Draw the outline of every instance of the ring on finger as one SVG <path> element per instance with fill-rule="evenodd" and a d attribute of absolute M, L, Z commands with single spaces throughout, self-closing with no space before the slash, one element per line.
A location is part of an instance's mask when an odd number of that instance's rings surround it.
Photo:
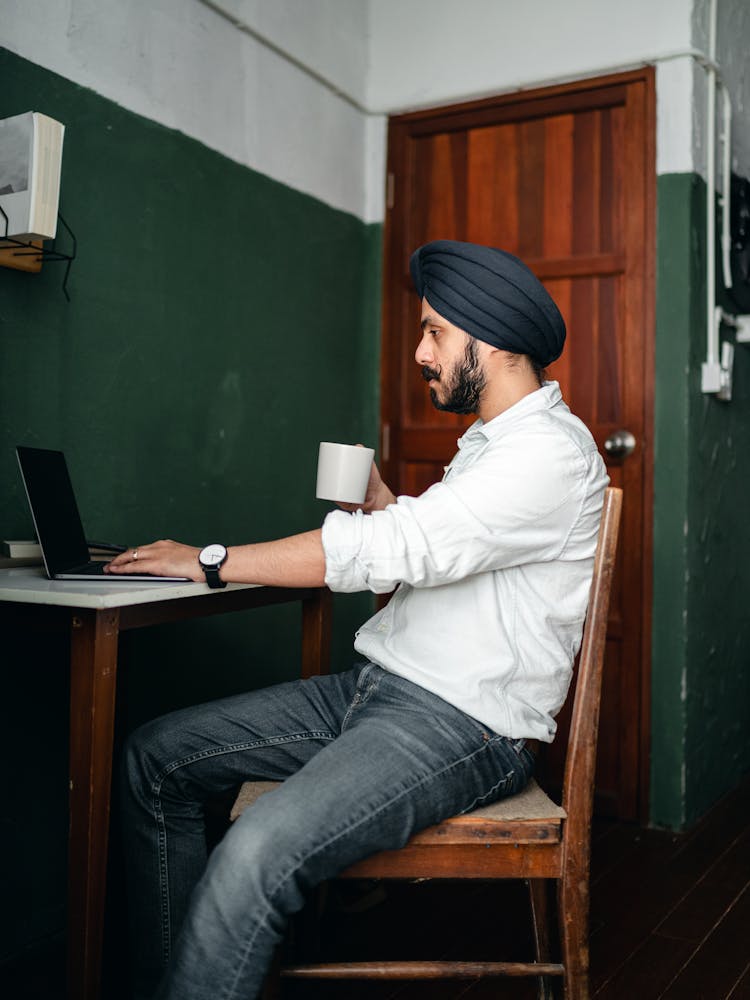
<path fill-rule="evenodd" d="M 138 548 L 134 548 L 132 556 L 133 561 L 137 561 L 139 557 L 138 552 Z"/>

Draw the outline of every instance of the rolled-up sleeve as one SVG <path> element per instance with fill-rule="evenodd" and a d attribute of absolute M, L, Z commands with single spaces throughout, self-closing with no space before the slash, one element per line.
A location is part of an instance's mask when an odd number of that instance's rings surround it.
<path fill-rule="evenodd" d="M 334 592 L 354 592 L 372 589 L 369 580 L 368 557 L 372 532 L 372 515 L 365 515 L 360 511 L 351 514 L 340 511 L 333 511 L 325 519 L 322 530 L 322 540 L 326 563 L 325 583 Z M 393 588 L 385 587 L 379 592 L 385 592 Z"/>

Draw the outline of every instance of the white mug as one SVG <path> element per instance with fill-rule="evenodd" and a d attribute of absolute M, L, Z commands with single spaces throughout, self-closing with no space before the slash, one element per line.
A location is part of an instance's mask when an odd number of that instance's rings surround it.
<path fill-rule="evenodd" d="M 366 447 L 328 442 L 321 442 L 319 448 L 316 493 L 317 498 L 338 502 L 360 504 L 364 502 L 375 450 Z"/>

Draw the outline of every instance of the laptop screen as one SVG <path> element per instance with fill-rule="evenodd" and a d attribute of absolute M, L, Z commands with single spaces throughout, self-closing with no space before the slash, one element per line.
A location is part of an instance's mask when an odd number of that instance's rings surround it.
<path fill-rule="evenodd" d="M 16 450 L 38 538 L 49 575 L 53 575 L 69 568 L 85 564 L 89 561 L 88 547 L 63 452 L 19 446 Z"/>

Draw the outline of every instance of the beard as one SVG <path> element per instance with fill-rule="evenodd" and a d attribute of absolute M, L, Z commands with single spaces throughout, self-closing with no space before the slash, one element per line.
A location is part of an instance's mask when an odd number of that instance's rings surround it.
<path fill-rule="evenodd" d="M 437 410 L 461 414 L 473 414 L 477 412 L 486 383 L 486 378 L 479 361 L 476 341 L 471 337 L 467 344 L 463 360 L 457 363 L 448 375 L 443 375 L 442 371 L 423 366 L 422 375 L 425 381 L 435 380 L 446 387 L 446 397 L 441 400 L 435 388 L 430 388 L 431 401 Z"/>

